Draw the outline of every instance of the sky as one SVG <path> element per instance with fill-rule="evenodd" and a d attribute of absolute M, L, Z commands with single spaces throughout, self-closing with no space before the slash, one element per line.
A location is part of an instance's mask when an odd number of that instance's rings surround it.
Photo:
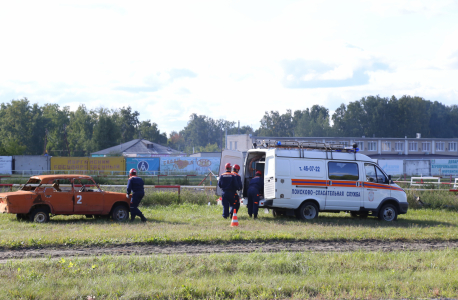
<path fill-rule="evenodd" d="M 265 111 L 303 110 L 317 104 L 327 107 L 331 114 L 337 107 L 370 95 L 385 97 L 418 96 L 447 105 L 458 104 L 458 0 L 399 0 L 295 1 L 291 0 L 177 1 L 81 1 L 17 1 L 1 1 L 0 9 L 0 104 L 27 97 L 31 103 L 54 103 L 76 110 L 81 103 L 90 109 L 104 108 L 115 109 L 129 106 L 140 112 L 140 120 L 154 121 L 162 132 L 179 131 L 185 127 L 191 114 L 205 115 L 215 119 L 225 119 L 258 128 Z"/>

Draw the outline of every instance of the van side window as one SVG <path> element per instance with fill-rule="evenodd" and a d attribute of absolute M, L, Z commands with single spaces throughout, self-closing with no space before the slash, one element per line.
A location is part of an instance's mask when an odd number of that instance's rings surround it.
<path fill-rule="evenodd" d="M 369 182 L 381 183 L 385 183 L 388 181 L 386 177 L 382 171 L 377 166 L 370 164 L 365 164 L 366 181 Z"/>
<path fill-rule="evenodd" d="M 359 180 L 359 176 L 358 165 L 357 163 L 339 162 L 329 162 L 328 165 L 329 175 L 329 179 L 342 180 Z"/>

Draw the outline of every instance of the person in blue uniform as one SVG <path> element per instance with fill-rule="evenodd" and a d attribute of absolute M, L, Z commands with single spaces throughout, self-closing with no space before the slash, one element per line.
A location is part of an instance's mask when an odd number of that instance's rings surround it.
<path fill-rule="evenodd" d="M 241 190 L 242 188 L 242 183 L 241 176 L 238 174 L 240 170 L 240 166 L 238 164 L 234 164 L 232 171 L 233 170 L 232 174 L 235 176 L 235 180 L 237 187 L 237 191 Z M 230 217 L 232 218 L 234 210 L 235 208 L 238 213 L 240 206 L 240 199 L 238 193 L 236 192 L 234 196 L 234 200 L 233 201 L 230 205 Z"/>
<path fill-rule="evenodd" d="M 235 176 L 231 172 L 231 164 L 226 162 L 225 168 L 226 172 L 220 175 L 218 182 L 218 186 L 222 189 L 222 195 L 223 215 L 222 213 L 223 218 L 227 218 L 229 215 L 229 206 L 234 200 L 237 187 Z"/>
<path fill-rule="evenodd" d="M 250 217 L 254 216 L 255 220 L 257 218 L 259 205 L 260 197 L 263 193 L 264 189 L 264 182 L 262 176 L 261 178 L 262 174 L 260 171 L 256 171 L 255 176 L 256 177 L 252 178 L 249 184 L 248 191 L 248 204 L 247 202 L 248 213 Z"/>
<path fill-rule="evenodd" d="M 135 217 L 138 216 L 140 217 L 142 222 L 146 222 L 147 220 L 138 207 L 141 201 L 144 196 L 144 184 L 143 180 L 139 177 L 137 177 L 137 173 L 136 169 L 131 169 L 129 173 L 129 179 L 127 185 L 127 192 L 126 197 L 131 199 L 130 204 L 131 222 L 134 221 Z M 130 194 L 132 191 L 132 197 L 130 198 Z"/>

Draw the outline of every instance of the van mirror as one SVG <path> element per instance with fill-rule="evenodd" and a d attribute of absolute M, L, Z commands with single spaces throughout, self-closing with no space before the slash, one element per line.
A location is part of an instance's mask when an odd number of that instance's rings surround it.
<path fill-rule="evenodd" d="M 391 175 L 388 175 L 388 183 L 389 183 L 393 182 L 391 180 Z"/>

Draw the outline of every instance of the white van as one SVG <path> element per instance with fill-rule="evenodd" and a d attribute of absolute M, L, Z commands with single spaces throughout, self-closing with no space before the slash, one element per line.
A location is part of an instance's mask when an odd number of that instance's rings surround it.
<path fill-rule="evenodd" d="M 242 178 L 243 186 L 243 197 L 247 197 L 247 191 L 250 181 L 254 176 L 256 169 L 264 174 L 264 199 L 260 201 L 260 207 L 273 209 L 274 217 L 283 214 L 294 215 L 301 219 L 313 219 L 318 217 L 319 212 L 338 212 L 343 211 L 350 212 L 352 216 L 365 217 L 369 215 L 376 216 L 385 221 L 396 221 L 398 214 L 405 214 L 409 208 L 405 191 L 391 181 L 391 176 L 386 174 L 372 159 L 365 155 L 357 153 L 358 149 L 356 143 L 352 148 L 337 144 L 285 142 L 267 141 L 262 141 L 260 146 L 254 143 L 254 148 L 247 151 L 244 161 L 242 152 L 230 150 L 223 151 L 220 168 L 220 174 L 224 173 L 224 167 L 226 163 L 243 165 L 239 173 Z M 241 202 L 246 205 L 246 198 L 242 198 Z"/>

